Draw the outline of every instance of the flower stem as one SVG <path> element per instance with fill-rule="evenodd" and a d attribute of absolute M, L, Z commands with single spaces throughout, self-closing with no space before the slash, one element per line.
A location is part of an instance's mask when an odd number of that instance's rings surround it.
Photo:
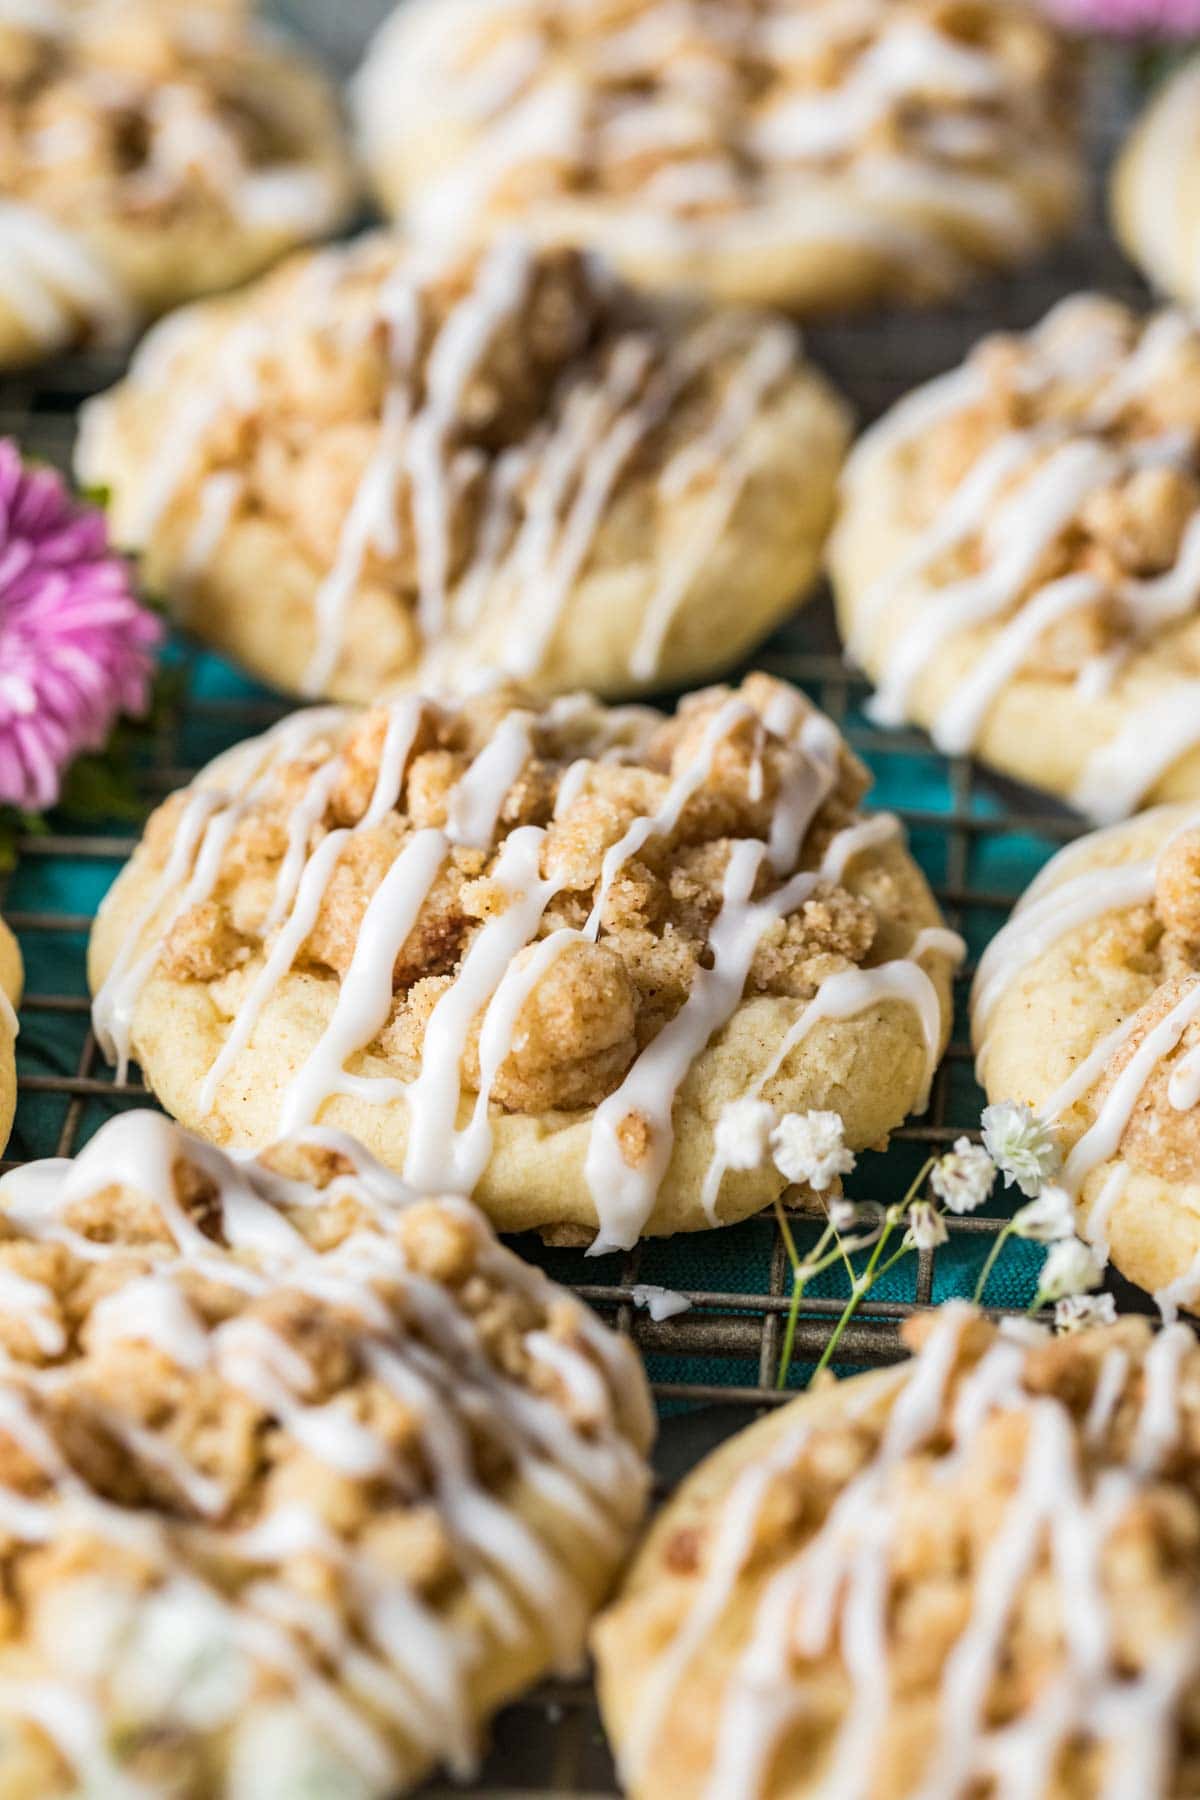
<path fill-rule="evenodd" d="M 880 1264 L 883 1252 L 894 1230 L 903 1218 L 910 1204 L 916 1197 L 937 1160 L 930 1156 L 921 1166 L 899 1204 L 888 1209 L 882 1231 L 862 1274 L 856 1276 L 849 1258 L 845 1258 L 851 1277 L 851 1293 L 813 1373 L 819 1374 L 828 1367 L 847 1328 L 862 1301 L 881 1274 L 892 1268 L 909 1246 L 902 1246 L 881 1271 Z"/>
<path fill-rule="evenodd" d="M 916 1246 L 906 1239 L 881 1268 L 877 1271 L 876 1280 L 881 1279 L 885 1276 L 905 1258 L 915 1250 Z"/>
<path fill-rule="evenodd" d="M 800 1268 L 801 1263 L 793 1235 L 780 1199 L 777 1195 L 773 1203 L 777 1222 L 794 1277 Z"/>
<path fill-rule="evenodd" d="M 1010 1221 L 997 1235 L 982 1270 L 972 1298 L 975 1304 L 982 1304 L 988 1281 L 996 1262 L 1012 1232 L 1012 1225 Z"/>
<path fill-rule="evenodd" d="M 792 1359 L 800 1306 L 805 1283 L 798 1274 L 794 1274 L 791 1299 L 786 1323 L 784 1339 L 776 1380 L 776 1391 L 783 1391 L 786 1387 Z"/>
<path fill-rule="evenodd" d="M 808 1280 L 838 1259 L 840 1248 L 823 1261 L 821 1259 L 834 1228 L 827 1224 L 814 1250 L 812 1257 L 804 1264 L 800 1260 L 792 1233 L 778 1197 L 774 1202 L 777 1219 L 792 1271 L 792 1290 L 783 1343 L 776 1379 L 776 1391 L 783 1391 L 786 1386 L 794 1349 L 801 1300 Z"/>
<path fill-rule="evenodd" d="M 876 1278 L 880 1257 L 895 1226 L 895 1221 L 890 1211 L 881 1235 L 861 1276 L 854 1277 L 850 1298 L 840 1316 L 816 1366 L 814 1374 L 819 1374 L 829 1365 L 846 1329 L 857 1310 L 861 1300 L 868 1293 Z"/>

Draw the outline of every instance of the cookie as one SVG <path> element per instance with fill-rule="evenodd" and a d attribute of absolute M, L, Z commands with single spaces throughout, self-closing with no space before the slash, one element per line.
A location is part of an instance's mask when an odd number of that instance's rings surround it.
<path fill-rule="evenodd" d="M 131 1054 L 170 1113 L 225 1146 L 263 1146 L 311 1121 L 337 1125 L 427 1190 L 472 1193 L 502 1229 L 600 1234 L 598 1248 L 746 1217 L 781 1193 L 782 1174 L 718 1150 L 714 1133 L 732 1102 L 762 1097 L 783 1113 L 836 1110 L 852 1149 L 879 1144 L 925 1097 L 950 1026 L 950 977 L 962 944 L 946 931 L 894 817 L 859 814 L 867 776 L 830 722 L 788 685 L 761 675 L 686 699 L 675 717 L 570 696 L 543 707 L 509 688 L 457 703 L 409 697 L 365 714 L 318 708 L 221 759 L 160 809 L 99 913 L 89 954 L 101 1046 L 122 1066 Z"/>
<path fill-rule="evenodd" d="M 609 1587 L 646 1506 L 651 1407 L 636 1354 L 573 1297 L 504 1249 L 469 1202 L 418 1197 L 337 1132 L 303 1133 L 258 1161 L 233 1162 L 155 1113 L 133 1112 L 109 1122 L 76 1159 L 27 1164 L 0 1181 L 0 1502 L 7 1624 L 0 1656 L 0 1787 L 15 1800 L 66 1800 L 83 1792 L 283 1800 L 325 1792 L 346 1800 L 391 1800 L 437 1764 L 469 1777 L 486 1719 L 546 1670 L 577 1667 L 588 1618 Z"/>
<path fill-rule="evenodd" d="M 1112 208 L 1115 231 L 1126 251 L 1160 289 L 1188 305 L 1200 305 L 1200 60 L 1199 56 L 1182 66 L 1154 97 L 1121 154 L 1113 175 Z"/>
<path fill-rule="evenodd" d="M 338 225 L 354 190 L 334 97 L 309 63 L 232 6 L 161 4 L 156 0 L 43 0 L 7 10 L 0 24 L 0 368 L 91 340 L 121 342 L 146 318 L 196 295 L 235 285 L 265 268 L 285 251 Z"/>
<path fill-rule="evenodd" d="M 1169 1312 L 1200 1300 L 1200 808 L 1172 805 L 1073 843 L 1049 865 L 982 958 L 972 1007 L 980 1077 L 991 1098 L 1025 1100 L 1055 1129 L 1066 1157 L 1063 1181 L 1078 1202 L 1080 1232 Z"/>
<path fill-rule="evenodd" d="M 715 673 L 743 656 L 803 595 L 817 569 L 848 429 L 842 406 L 804 361 L 792 326 L 758 314 L 697 312 L 639 302 L 592 260 L 508 241 L 482 253 L 429 254 L 382 233 L 293 264 L 245 295 L 173 317 L 146 341 L 126 382 L 85 409 L 76 467 L 86 483 L 109 490 L 115 532 L 198 635 L 283 689 L 362 702 L 414 683 L 459 684 L 480 667 L 501 669 L 547 693 L 577 687 L 617 695 Z"/>
<path fill-rule="evenodd" d="M 1141 319 L 1116 302 L 1084 295 L 1062 303 L 1031 334 L 985 339 L 963 366 L 907 398 L 863 438 L 849 466 L 831 556 L 840 620 L 849 651 L 877 683 L 872 713 L 883 724 L 917 720 L 946 754 L 973 752 L 993 767 L 1061 796 L 1101 823 L 1153 802 L 1200 796 L 1200 325 L 1174 310 Z"/>
<path fill-rule="evenodd" d="M 20 1001 L 23 987 L 23 969 L 21 955 L 16 941 L 7 925 L 0 918 L 0 1149 L 6 1144 L 11 1132 L 16 1103 L 15 1042 L 18 1034 L 17 1007 Z"/>
<path fill-rule="evenodd" d="M 665 6 L 653 0 L 586 0 L 565 10 L 549 0 L 420 0 L 400 7 L 379 34 L 357 82 L 357 112 L 364 159 L 384 206 L 423 232 L 490 233 L 517 218 L 542 241 L 597 247 L 638 284 L 810 312 L 893 299 L 928 300 L 962 286 L 980 267 L 1027 260 L 1075 214 L 1080 192 L 1068 58 L 1049 25 L 1029 9 L 981 0 L 951 7 L 936 0 L 717 1 L 704 7 Z"/>
<path fill-rule="evenodd" d="M 1115 1793 L 1181 1800 L 1200 1783 L 1198 1579 L 1193 1547 L 1200 1525 L 1200 1345 L 1182 1324 L 1152 1338 L 1148 1322 L 1131 1320 L 1058 1338 L 1021 1320 L 997 1331 L 972 1309 L 955 1302 L 904 1327 L 916 1360 L 815 1390 L 732 1438 L 696 1470 L 659 1514 L 615 1604 L 594 1631 L 602 1709 L 631 1800 L 670 1794 L 673 1800 L 912 1800 L 996 1792 L 1041 1800 L 1096 1800 Z"/>

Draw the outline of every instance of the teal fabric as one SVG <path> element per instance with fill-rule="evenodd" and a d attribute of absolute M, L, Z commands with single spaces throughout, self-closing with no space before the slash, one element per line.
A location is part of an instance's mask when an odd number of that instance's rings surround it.
<path fill-rule="evenodd" d="M 104 1091 L 113 1078 L 98 1054 L 84 1061 L 87 1032 L 85 953 L 87 924 L 120 866 L 134 825 L 88 821 L 51 819 L 54 833 L 87 832 L 88 856 L 71 855 L 52 838 L 23 855 L 10 883 L 5 907 L 16 922 L 26 962 L 28 1002 L 23 1009 L 18 1063 L 23 1082 L 9 1158 L 22 1160 L 77 1148 L 121 1102 Z M 961 840 L 958 867 L 946 824 L 958 804 L 979 820 L 1001 817 L 1000 801 L 976 780 L 956 796 L 946 763 L 912 734 L 899 734 L 884 747 L 864 750 L 875 777 L 873 805 L 915 811 L 925 819 L 911 834 L 912 848 L 935 887 L 985 896 L 947 915 L 967 936 L 973 961 L 1006 915 L 1005 900 L 1019 894 L 1052 852 L 1063 831 L 978 833 Z M 638 1280 L 697 1294 L 766 1295 L 770 1290 L 776 1228 L 769 1218 L 714 1232 L 644 1245 L 635 1259 L 589 1257 L 519 1239 L 519 1249 L 564 1280 L 601 1287 Z M 169 654 L 186 672 L 186 696 L 178 718 L 145 769 L 148 794 L 158 797 L 180 776 L 275 717 L 280 703 L 216 658 L 175 645 Z M 917 1143 L 897 1141 L 885 1155 L 866 1153 L 846 1187 L 854 1197 L 892 1200 L 900 1197 L 925 1153 Z M 758 1380 L 757 1356 L 652 1356 L 652 1373 L 661 1381 L 746 1386 Z M 933 1300 L 970 1293 L 991 1238 L 963 1231 L 935 1255 Z M 987 1294 L 996 1306 L 1024 1307 L 1032 1297 L 1042 1252 L 1014 1242 L 1002 1257 Z M 962 1130 L 975 1128 L 982 1103 L 966 1056 L 947 1065 L 943 1122 Z M 802 615 L 759 661 L 782 674 L 795 674 L 795 658 L 823 647 L 819 622 Z M 912 1301 L 916 1295 L 917 1259 L 911 1258 L 878 1286 L 880 1301 Z M 837 709 L 847 683 L 832 664 L 828 680 L 806 684 L 818 702 Z M 810 1290 L 816 1298 L 832 1299 L 845 1292 L 844 1276 L 831 1271 Z M 852 740 L 878 739 L 853 707 L 844 716 Z M 988 1210 L 999 1217 L 1010 1211 L 1011 1195 L 997 1193 Z M 801 1247 L 812 1240 L 814 1228 L 801 1221 L 795 1226 Z M 51 1091 L 63 1079 L 79 1083 L 74 1094 Z M 966 1020 L 958 1017 L 955 1038 L 965 1044 Z M 798 1364 L 792 1378 L 799 1383 L 806 1373 Z"/>

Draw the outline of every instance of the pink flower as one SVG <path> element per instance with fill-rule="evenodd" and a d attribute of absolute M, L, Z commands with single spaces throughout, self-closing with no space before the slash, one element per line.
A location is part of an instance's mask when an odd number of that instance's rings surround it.
<path fill-rule="evenodd" d="M 1186 38 L 1200 34 L 1200 0 L 1044 0 L 1046 8 L 1059 22 L 1075 30 L 1123 36 L 1149 36 L 1157 38 Z"/>
<path fill-rule="evenodd" d="M 0 439 L 0 801 L 30 811 L 42 811 L 58 800 L 63 772 L 81 752 L 101 749 L 120 713 L 141 713 L 147 706 L 161 624 L 135 600 L 129 566 L 110 551 L 103 513 L 75 501 L 56 472 L 25 467 L 13 442 Z"/>

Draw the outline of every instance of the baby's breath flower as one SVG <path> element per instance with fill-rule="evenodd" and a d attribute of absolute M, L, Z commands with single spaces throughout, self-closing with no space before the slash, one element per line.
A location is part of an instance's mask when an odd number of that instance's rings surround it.
<path fill-rule="evenodd" d="M 1080 1295 L 1099 1286 L 1103 1278 L 1102 1265 L 1091 1248 L 1079 1238 L 1071 1237 L 1055 1242 L 1051 1247 L 1041 1271 L 1037 1302 L 1056 1301 Z"/>
<path fill-rule="evenodd" d="M 837 1113 L 830 1111 L 811 1111 L 805 1114 L 793 1113 L 785 1115 L 772 1130 L 770 1140 L 776 1168 L 790 1182 L 807 1184 L 815 1192 L 822 1192 L 839 1176 L 850 1172 L 855 1167 L 855 1158 L 844 1142 L 842 1119 Z"/>
<path fill-rule="evenodd" d="M 742 1098 L 727 1105 L 720 1114 L 715 1131 L 715 1149 L 727 1168 L 736 1171 L 750 1170 L 761 1167 L 766 1160 L 771 1133 L 776 1123 L 777 1116 L 774 1107 L 760 1099 Z"/>
<path fill-rule="evenodd" d="M 1070 1333 L 1089 1327 L 1114 1323 L 1117 1317 L 1115 1301 L 1111 1293 L 1068 1295 L 1058 1300 L 1055 1307 L 1054 1321 L 1056 1330 L 1061 1333 Z"/>
<path fill-rule="evenodd" d="M 828 1206 L 828 1217 L 835 1230 L 840 1234 L 852 1231 L 876 1231 L 883 1225 L 884 1209 L 880 1203 L 872 1201 L 855 1202 L 840 1195 L 831 1199 Z"/>
<path fill-rule="evenodd" d="M 915 1201 L 908 1210 L 908 1237 L 917 1250 L 932 1250 L 948 1241 L 948 1231 L 944 1217 L 930 1201 Z"/>
<path fill-rule="evenodd" d="M 1012 1230 L 1016 1236 L 1037 1242 L 1051 1243 L 1070 1238 L 1075 1235 L 1075 1207 L 1071 1195 L 1059 1185 L 1049 1184 L 1042 1191 L 1038 1198 L 1019 1210 L 1012 1219 Z"/>
<path fill-rule="evenodd" d="M 996 1168 L 986 1148 L 972 1144 L 965 1136 L 957 1139 L 952 1150 L 943 1155 L 934 1165 L 930 1178 L 930 1187 L 952 1213 L 959 1214 L 972 1212 L 988 1198 L 995 1180 Z"/>
<path fill-rule="evenodd" d="M 981 1118 L 984 1147 L 1004 1177 L 1005 1186 L 1015 1185 L 1029 1198 L 1036 1197 L 1045 1182 L 1057 1173 L 1061 1163 L 1061 1153 L 1050 1129 L 1024 1103 L 1005 1101 L 984 1108 Z"/>

